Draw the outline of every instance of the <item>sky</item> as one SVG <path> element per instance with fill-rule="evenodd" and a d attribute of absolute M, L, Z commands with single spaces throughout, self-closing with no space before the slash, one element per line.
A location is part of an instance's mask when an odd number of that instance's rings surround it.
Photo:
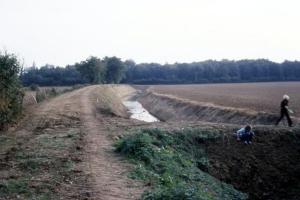
<path fill-rule="evenodd" d="M 96 56 L 101 58 L 105 56 L 117 56 L 123 60 L 132 59 L 137 63 L 148 62 L 168 63 L 201 61 L 209 59 L 219 60 L 224 59 L 232 60 L 265 58 L 278 62 L 286 60 L 300 60 L 300 0 L 294 0 L 0 0 L 0 50 L 14 53 L 24 60 L 26 66 L 30 66 L 34 61 L 37 66 L 48 64 L 63 66 L 84 60 L 90 56 Z"/>

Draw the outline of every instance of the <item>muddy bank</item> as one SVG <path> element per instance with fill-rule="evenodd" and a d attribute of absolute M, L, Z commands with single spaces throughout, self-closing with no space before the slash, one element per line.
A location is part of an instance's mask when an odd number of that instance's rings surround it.
<path fill-rule="evenodd" d="M 263 200 L 267 199 L 278 200 L 293 200 L 300 199 L 300 129 L 270 129 L 261 127 L 255 130 L 256 136 L 252 145 L 246 145 L 237 141 L 230 134 L 226 136 L 226 132 L 230 132 L 232 130 L 224 131 L 224 136 L 216 141 L 205 143 L 209 160 L 209 164 L 208 173 L 221 180 L 233 185 L 235 188 L 248 193 L 251 199 L 259 199 Z"/>
<path fill-rule="evenodd" d="M 213 104 L 197 102 L 179 98 L 169 95 L 158 94 L 153 92 L 146 92 L 142 95 L 138 99 L 141 103 L 149 112 L 162 121 L 204 121 L 218 123 L 222 123 L 245 124 L 245 123 L 256 124 L 271 125 L 275 123 L 278 117 L 277 115 L 265 113 L 266 112 L 258 112 L 250 110 L 219 106 Z"/>

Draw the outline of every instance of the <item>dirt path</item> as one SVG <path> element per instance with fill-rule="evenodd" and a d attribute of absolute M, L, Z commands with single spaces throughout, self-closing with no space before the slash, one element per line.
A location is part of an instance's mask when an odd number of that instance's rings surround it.
<path fill-rule="evenodd" d="M 140 197 L 142 191 L 138 188 L 138 184 L 134 183 L 132 180 L 128 179 L 126 174 L 128 171 L 129 166 L 119 157 L 113 154 L 112 141 L 108 138 L 107 127 L 107 123 L 100 115 L 96 113 L 94 105 L 96 99 L 93 92 L 97 86 L 92 86 L 83 91 L 80 98 L 81 102 L 81 118 L 84 125 L 84 129 L 86 132 L 88 164 L 88 171 L 90 171 L 94 183 L 93 188 L 95 193 L 93 195 L 95 199 L 111 200 L 120 199 L 136 199 Z"/>
<path fill-rule="evenodd" d="M 137 199 L 142 195 L 141 185 L 127 178 L 128 172 L 130 165 L 115 154 L 112 147 L 113 141 L 109 135 L 108 126 L 114 126 L 114 124 L 109 124 L 115 119 L 106 120 L 96 113 L 93 96 L 96 92 L 97 87 L 102 86 L 91 86 L 61 95 L 48 101 L 42 103 L 31 109 L 17 128 L 0 135 L 0 199 L 45 198 L 48 194 L 48 199 L 94 199 L 101 200 L 130 199 Z M 21 184 L 25 188 L 23 193 L 18 190 L 14 191 L 13 188 L 17 187 Z M 49 185 L 52 187 L 45 189 L 44 185 Z"/>

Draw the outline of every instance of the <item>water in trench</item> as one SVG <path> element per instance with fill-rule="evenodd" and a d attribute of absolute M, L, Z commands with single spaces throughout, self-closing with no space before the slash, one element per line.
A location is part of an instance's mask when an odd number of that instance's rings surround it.
<path fill-rule="evenodd" d="M 123 101 L 123 103 L 127 108 L 131 114 L 130 118 L 136 119 L 141 121 L 150 122 L 155 122 L 160 121 L 152 115 L 137 101 Z"/>

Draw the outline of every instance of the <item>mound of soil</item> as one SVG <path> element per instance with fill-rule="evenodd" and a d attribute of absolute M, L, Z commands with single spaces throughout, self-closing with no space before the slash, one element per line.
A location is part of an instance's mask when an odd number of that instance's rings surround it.
<path fill-rule="evenodd" d="M 294 129 L 295 130 L 281 129 L 260 128 L 255 131 L 256 135 L 254 141 L 251 145 L 244 144 L 230 135 L 224 137 L 215 142 L 211 142 L 207 144 L 207 151 L 210 165 L 208 171 L 212 175 L 221 180 L 233 185 L 235 188 L 248 193 L 251 199 L 293 200 L 300 199 L 300 130 Z"/>
<path fill-rule="evenodd" d="M 237 109 L 232 107 L 228 107 L 218 106 L 213 104 L 203 103 L 197 102 L 179 98 L 169 95 L 164 95 L 151 92 L 147 92 L 139 97 L 139 100 L 141 103 L 150 113 L 158 118 L 162 121 L 204 121 L 209 122 L 220 123 L 245 124 L 245 122 L 252 124 L 262 124 L 266 125 L 275 124 L 278 117 L 277 115 L 267 113 L 263 112 L 258 112 L 250 110 L 242 109 Z"/>

